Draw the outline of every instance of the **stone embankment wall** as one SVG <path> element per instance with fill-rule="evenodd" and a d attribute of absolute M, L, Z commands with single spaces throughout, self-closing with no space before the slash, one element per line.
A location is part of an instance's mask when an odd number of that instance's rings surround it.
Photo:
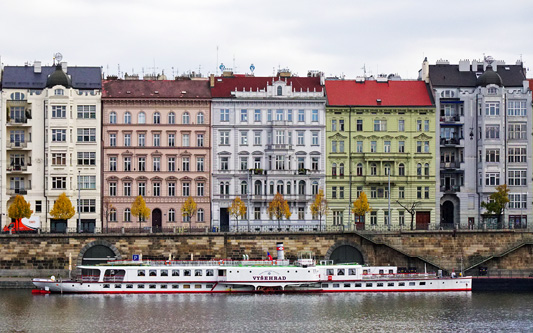
<path fill-rule="evenodd" d="M 480 265 L 496 269 L 522 270 L 533 268 L 533 232 L 507 231 L 482 232 L 466 231 L 448 232 L 410 231 L 401 233 L 361 234 L 352 232 L 342 233 L 322 233 L 236 234 L 176 234 L 110 235 L 103 234 L 89 235 L 0 235 L 0 276 L 26 276 L 35 275 L 35 270 L 44 273 L 64 273 L 68 269 L 69 253 L 72 255 L 73 267 L 80 264 L 84 253 L 93 245 L 104 245 L 110 247 L 120 259 L 128 259 L 134 254 L 143 253 L 143 258 L 165 260 L 171 253 L 174 259 L 196 259 L 241 259 L 243 254 L 248 254 L 251 259 L 265 258 L 268 250 L 275 258 L 276 250 L 276 242 L 283 241 L 286 251 L 286 258 L 295 259 L 299 251 L 313 251 L 318 259 L 327 259 L 336 248 L 343 245 L 350 245 L 360 251 L 366 264 L 375 265 L 391 265 L 403 267 L 417 267 L 421 272 L 425 265 L 428 270 L 442 269 L 450 271 L 461 269 L 461 263 L 465 269 L 471 267 L 475 269 Z"/>

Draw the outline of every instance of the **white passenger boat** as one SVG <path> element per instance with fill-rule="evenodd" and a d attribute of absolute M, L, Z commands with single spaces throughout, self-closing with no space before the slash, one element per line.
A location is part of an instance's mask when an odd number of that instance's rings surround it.
<path fill-rule="evenodd" d="M 472 277 L 445 277 L 429 274 L 397 273 L 397 267 L 389 266 L 365 266 L 357 264 L 334 264 L 330 261 L 322 261 L 317 265 L 311 252 L 300 253 L 297 261 L 291 263 L 284 259 L 282 250 L 278 252 L 278 260 L 237 260 L 185 261 L 170 260 L 166 261 L 111 261 L 105 264 L 80 266 L 81 276 L 75 280 L 43 279 L 34 279 L 33 283 L 38 288 L 35 292 L 80 293 L 214 293 L 293 292 L 297 293 L 312 292 L 381 292 L 472 291 Z"/>

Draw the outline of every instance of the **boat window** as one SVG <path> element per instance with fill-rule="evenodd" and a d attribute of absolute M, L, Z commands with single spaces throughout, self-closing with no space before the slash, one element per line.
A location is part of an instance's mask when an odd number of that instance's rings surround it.
<path fill-rule="evenodd" d="M 116 282 L 122 282 L 124 279 L 125 274 L 125 270 L 121 269 L 107 269 L 104 274 L 104 281 L 107 282 L 111 282 L 109 281 Z"/>
<path fill-rule="evenodd" d="M 226 270 L 220 269 L 218 271 L 218 276 L 226 276 Z"/>
<path fill-rule="evenodd" d="M 374 285 L 371 283 L 366 283 L 366 287 L 371 287 Z"/>
<path fill-rule="evenodd" d="M 191 276 L 191 270 L 187 270 L 189 269 L 185 270 L 184 271 L 184 276 Z"/>
<path fill-rule="evenodd" d="M 114 288 L 119 289 L 123 286 L 120 284 L 116 284 L 115 283 Z"/>
<path fill-rule="evenodd" d="M 195 276 L 202 276 L 202 270 L 195 270 Z"/>
<path fill-rule="evenodd" d="M 389 274 L 394 274 L 392 269 L 389 269 Z"/>
<path fill-rule="evenodd" d="M 334 288 L 338 288 L 341 286 L 337 283 L 334 283 L 333 286 Z"/>
<path fill-rule="evenodd" d="M 168 270 L 161 270 L 160 272 L 160 276 L 168 276 Z"/>
<path fill-rule="evenodd" d="M 405 282 L 400 282 L 399 281 L 398 286 L 405 286 Z"/>
<path fill-rule="evenodd" d="M 167 289 L 167 285 L 161 285 L 160 288 L 163 289 Z"/>
<path fill-rule="evenodd" d="M 157 276 L 157 271 L 155 270 L 149 270 L 149 276 Z"/>
<path fill-rule="evenodd" d="M 133 288 L 133 284 L 127 284 L 126 287 L 128 289 L 132 289 Z"/>
<path fill-rule="evenodd" d="M 105 284 L 104 283 L 103 288 L 110 288 L 110 285 L 109 284 Z"/>
<path fill-rule="evenodd" d="M 145 274 L 145 270 L 138 270 L 137 275 L 140 276 L 145 276 L 146 272 Z"/>
<path fill-rule="evenodd" d="M 382 283 L 377 283 L 377 287 L 382 287 L 385 285 Z"/>
<path fill-rule="evenodd" d="M 212 289 L 214 285 L 212 284 L 208 284 L 207 283 L 206 288 Z"/>
<path fill-rule="evenodd" d="M 82 281 L 85 282 L 98 281 L 100 276 L 100 270 L 96 269 L 82 269 Z"/>
<path fill-rule="evenodd" d="M 183 284 L 183 289 L 190 289 L 190 285 L 189 284 L 185 284 L 184 286 Z"/>
<path fill-rule="evenodd" d="M 384 274 L 384 270 L 382 269 L 380 269 L 379 272 L 379 274 Z"/>
<path fill-rule="evenodd" d="M 334 275 L 334 269 L 327 269 L 327 271 L 326 275 Z"/>
<path fill-rule="evenodd" d="M 363 285 L 360 283 L 355 283 L 354 287 L 355 286 L 356 287 L 360 287 Z"/>
<path fill-rule="evenodd" d="M 177 284 L 173 284 L 172 287 L 172 289 L 178 289 L 179 287 L 179 285 Z"/>
<path fill-rule="evenodd" d="M 206 272 L 206 276 L 214 276 L 214 271 L 211 269 L 207 269 Z"/>
<path fill-rule="evenodd" d="M 386 285 L 389 287 L 394 287 L 394 283 L 392 282 L 390 282 Z"/>
<path fill-rule="evenodd" d="M 344 287 L 346 288 L 350 288 L 351 286 L 351 284 L 349 283 L 344 283 Z"/>
<path fill-rule="evenodd" d="M 349 275 L 356 275 L 356 269 L 354 268 L 350 268 L 348 271 Z"/>
<path fill-rule="evenodd" d="M 150 284 L 149 287 L 151 289 L 155 289 L 156 287 L 156 285 L 154 284 Z"/>
<path fill-rule="evenodd" d="M 419 285 L 426 285 L 426 282 L 419 282 Z"/>
<path fill-rule="evenodd" d="M 338 269 L 337 271 L 337 275 L 345 275 L 345 269 Z"/>
<path fill-rule="evenodd" d="M 409 286 L 415 286 L 415 282 L 409 282 Z"/>
<path fill-rule="evenodd" d="M 195 289 L 201 289 L 202 287 L 200 284 L 196 284 L 195 287 Z"/>
<path fill-rule="evenodd" d="M 172 276 L 179 276 L 180 274 L 179 275 L 179 270 L 175 269 L 177 270 L 172 270 Z"/>
<path fill-rule="evenodd" d="M 368 274 L 368 270 L 366 269 L 364 270 L 363 271 L 363 275 L 367 275 Z"/>
<path fill-rule="evenodd" d="M 323 283 L 322 286 L 322 288 L 328 288 L 329 285 L 327 283 Z"/>
<path fill-rule="evenodd" d="M 137 287 L 139 289 L 144 289 L 145 285 L 143 284 L 138 284 Z"/>

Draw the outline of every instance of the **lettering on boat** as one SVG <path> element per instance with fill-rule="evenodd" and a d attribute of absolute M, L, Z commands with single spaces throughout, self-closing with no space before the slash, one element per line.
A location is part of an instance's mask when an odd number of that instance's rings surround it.
<path fill-rule="evenodd" d="M 252 276 L 253 280 L 256 281 L 280 281 L 287 280 L 287 276 L 281 275 L 277 272 L 273 271 L 265 271 L 267 272 L 263 272 L 258 275 Z"/>

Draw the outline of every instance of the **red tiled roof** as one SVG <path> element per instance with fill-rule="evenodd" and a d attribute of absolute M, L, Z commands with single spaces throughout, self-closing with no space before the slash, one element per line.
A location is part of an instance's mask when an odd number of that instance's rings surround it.
<path fill-rule="evenodd" d="M 280 77 L 256 77 L 250 76 L 244 77 L 238 76 L 236 77 L 215 77 L 215 84 L 213 88 L 211 88 L 211 93 L 213 98 L 218 98 L 231 97 L 231 92 L 236 90 L 241 91 L 245 90 L 248 91 L 255 91 L 264 89 L 266 90 L 267 85 L 272 85 L 273 81 L 277 81 L 279 80 L 286 81 L 288 85 L 292 84 L 293 91 L 301 91 L 299 90 L 307 91 L 308 88 L 310 92 L 316 91 L 319 92 L 323 90 L 323 88 L 320 84 L 320 77 L 292 77 L 286 78 Z"/>
<path fill-rule="evenodd" d="M 530 90 L 533 90 L 533 79 L 528 79 L 529 83 L 529 86 Z"/>
<path fill-rule="evenodd" d="M 190 98 L 194 99 L 203 98 L 211 98 L 208 80 L 179 80 L 175 81 L 167 80 L 159 80 L 155 81 L 149 80 L 105 80 L 103 83 L 103 98 Z"/>
<path fill-rule="evenodd" d="M 432 100 L 427 89 L 425 82 L 421 81 L 390 81 L 386 82 L 368 81 L 359 83 L 355 81 L 337 80 L 326 80 L 326 92 L 329 105 L 346 106 L 411 106 L 433 106 Z M 378 99 L 382 101 L 378 105 Z"/>

